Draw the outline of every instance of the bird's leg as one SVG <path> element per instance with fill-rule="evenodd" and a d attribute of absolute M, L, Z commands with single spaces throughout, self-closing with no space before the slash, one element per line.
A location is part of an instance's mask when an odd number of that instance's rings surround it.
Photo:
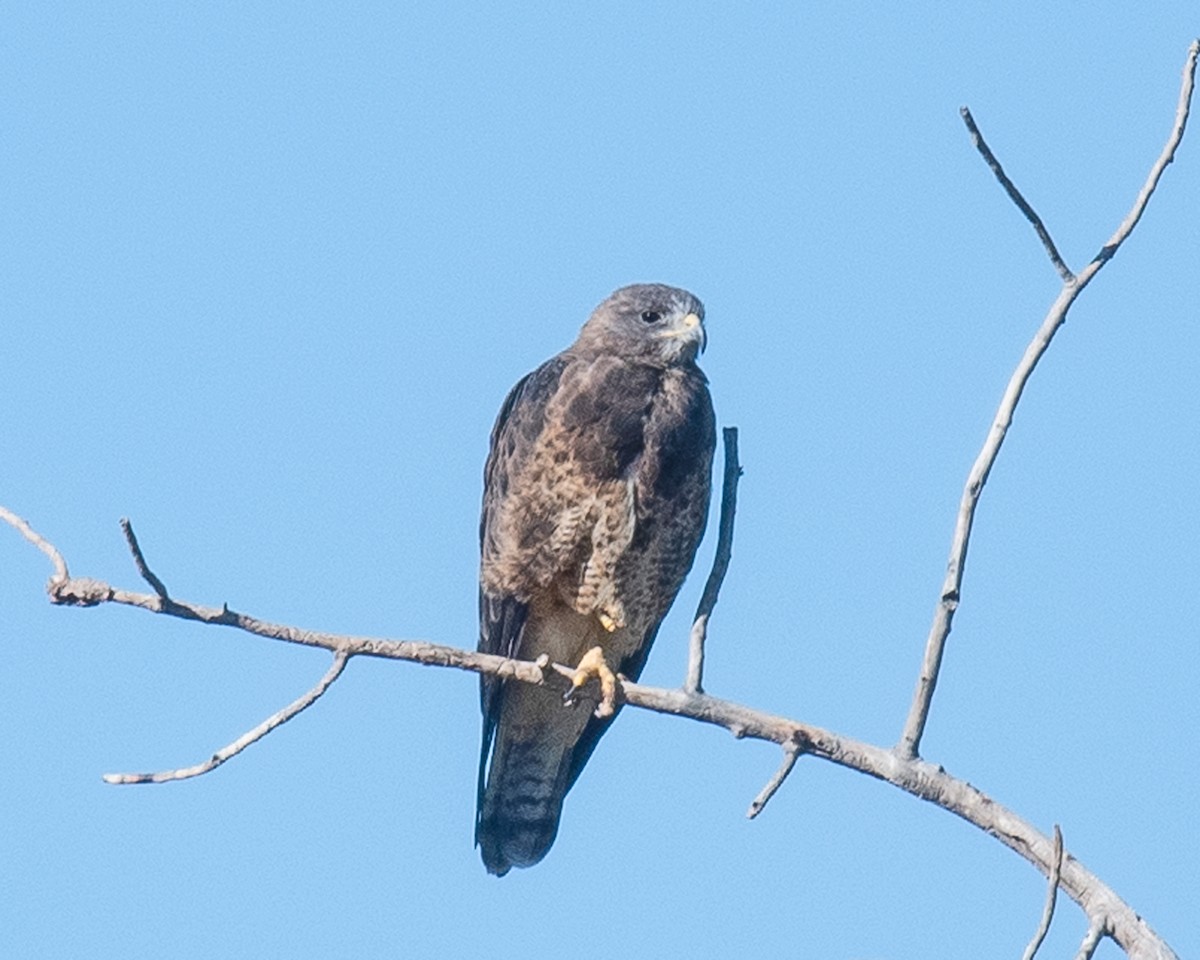
<path fill-rule="evenodd" d="M 609 595 L 601 598 L 601 602 L 597 604 L 597 617 L 601 625 L 607 633 L 613 633 L 625 626 L 625 613 L 623 605 L 616 597 L 611 595 L 612 589 L 605 591 Z"/>
<path fill-rule="evenodd" d="M 574 700 L 578 692 L 590 679 L 595 678 L 599 681 L 601 692 L 601 699 L 595 710 L 595 715 L 599 718 L 610 717 L 615 711 L 615 703 L 617 684 L 617 677 L 606 662 L 602 647 L 594 646 L 586 652 L 579 662 L 571 679 L 571 686 L 563 697 L 565 701 L 570 702 Z"/>

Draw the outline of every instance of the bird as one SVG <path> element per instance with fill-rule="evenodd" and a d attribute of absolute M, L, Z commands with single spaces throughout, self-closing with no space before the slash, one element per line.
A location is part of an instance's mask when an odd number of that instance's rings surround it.
<path fill-rule="evenodd" d="M 661 284 L 636 284 L 618 289 L 595 308 L 572 345 L 520 379 L 505 398 L 490 435 L 480 525 L 479 651 L 511 658 L 577 665 L 566 700 L 546 687 L 481 673 L 482 745 L 478 771 L 475 840 L 488 873 L 499 875 L 540 862 L 556 839 L 564 798 L 620 708 L 614 699 L 618 675 L 636 682 L 660 626 L 691 567 L 708 519 L 716 421 L 707 379 L 695 361 L 706 345 L 703 304 L 692 292 Z"/>

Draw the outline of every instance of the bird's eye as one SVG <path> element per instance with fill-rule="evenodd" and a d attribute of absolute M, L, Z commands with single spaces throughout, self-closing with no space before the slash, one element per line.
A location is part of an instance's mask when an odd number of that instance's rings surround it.
<path fill-rule="evenodd" d="M 646 310 L 641 313 L 640 317 L 643 322 L 650 324 L 658 322 L 663 318 L 660 312 L 650 310 Z"/>

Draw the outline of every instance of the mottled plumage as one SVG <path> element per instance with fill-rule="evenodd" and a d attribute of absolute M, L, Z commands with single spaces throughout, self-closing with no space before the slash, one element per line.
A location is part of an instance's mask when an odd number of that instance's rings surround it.
<path fill-rule="evenodd" d="M 715 426 L 706 380 L 694 361 L 704 342 L 703 305 L 689 292 L 661 285 L 637 285 L 620 289 L 597 307 L 573 345 L 519 381 L 505 401 L 494 426 L 486 468 L 481 527 L 480 651 L 524 659 L 546 654 L 554 661 L 574 666 L 593 646 L 601 646 L 610 668 L 636 680 L 655 634 L 691 566 L 707 520 Z M 587 697 L 570 709 L 550 690 L 484 676 L 480 687 L 484 724 L 475 837 L 489 872 L 499 874 L 540 861 L 554 840 L 565 795 L 612 718 L 597 718 Z"/>

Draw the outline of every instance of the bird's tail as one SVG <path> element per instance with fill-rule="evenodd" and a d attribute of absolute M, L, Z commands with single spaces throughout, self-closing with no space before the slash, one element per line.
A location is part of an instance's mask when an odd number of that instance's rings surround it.
<path fill-rule="evenodd" d="M 503 690 L 504 709 L 495 737 L 486 782 L 480 794 L 475 838 L 488 871 L 502 877 L 513 866 L 528 867 L 543 859 L 556 837 L 564 796 L 569 786 L 572 753 L 591 712 L 581 704 L 577 709 L 565 709 L 560 697 L 551 691 L 516 682 Z"/>

